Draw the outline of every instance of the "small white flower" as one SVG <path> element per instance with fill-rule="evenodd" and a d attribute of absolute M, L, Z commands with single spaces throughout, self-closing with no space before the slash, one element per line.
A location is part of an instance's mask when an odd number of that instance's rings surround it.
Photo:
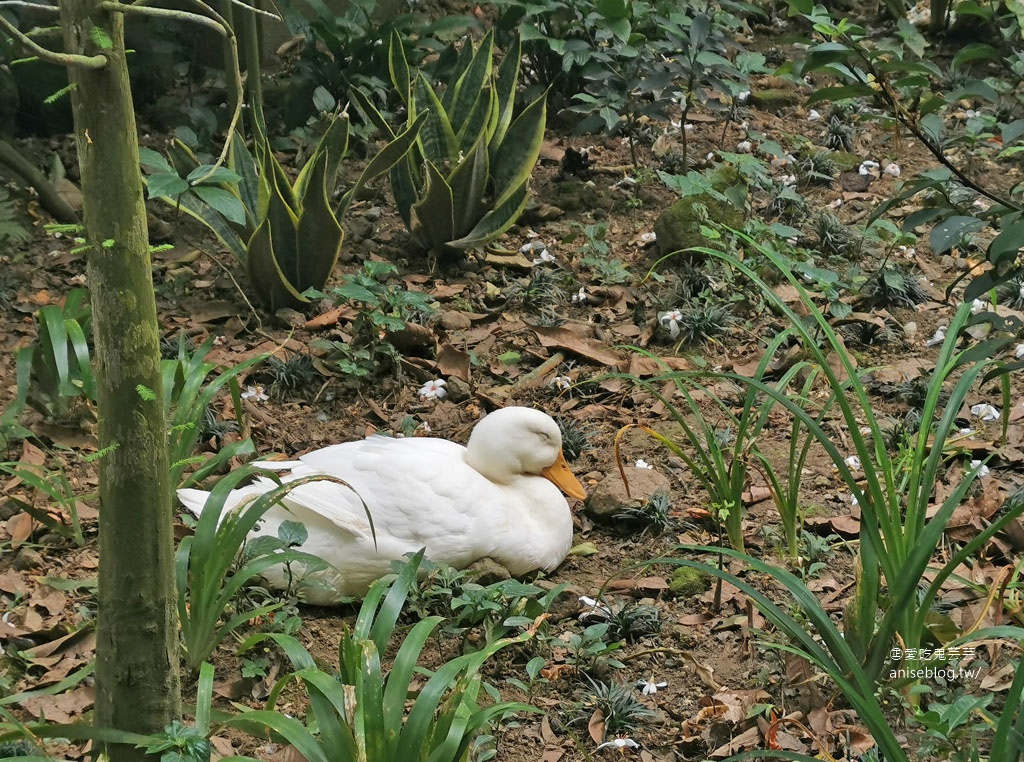
<path fill-rule="evenodd" d="M 587 295 L 583 286 L 581 286 L 578 292 L 572 295 L 571 299 L 573 303 L 585 303 L 587 299 Z"/>
<path fill-rule="evenodd" d="M 640 469 L 644 469 L 653 470 L 653 466 L 649 464 L 643 459 L 637 459 L 634 465 L 635 468 Z"/>
<path fill-rule="evenodd" d="M 678 323 L 683 319 L 683 313 L 679 310 L 671 310 L 659 316 L 659 322 L 669 330 L 670 338 L 674 339 L 678 337 L 680 332 Z"/>
<path fill-rule="evenodd" d="M 850 498 L 851 507 L 857 507 L 859 506 L 859 502 L 857 496 L 851 493 Z"/>
<path fill-rule="evenodd" d="M 648 680 L 641 679 L 635 682 L 635 687 L 639 688 L 644 695 L 651 695 L 655 694 L 662 689 L 667 688 L 668 682 L 657 682 L 652 674 L 652 677 Z"/>
<path fill-rule="evenodd" d="M 710 152 L 706 154 L 705 158 L 705 162 L 709 163 L 715 160 L 716 157 L 714 152 Z"/>
<path fill-rule="evenodd" d="M 737 152 L 742 153 L 751 153 L 753 149 L 753 145 L 751 141 L 745 140 L 737 144 L 736 148 Z"/>
<path fill-rule="evenodd" d="M 914 247 L 910 247 L 902 245 L 898 247 L 898 250 L 903 257 L 909 259 L 913 259 L 916 255 L 916 250 Z"/>
<path fill-rule="evenodd" d="M 1024 358 L 1024 344 L 1017 344 L 1014 351 L 1014 355 L 1015 359 L 1019 359 Z"/>
<path fill-rule="evenodd" d="M 882 171 L 884 175 L 894 177 L 899 177 L 901 173 L 901 169 L 899 165 L 895 163 L 888 163 Z"/>
<path fill-rule="evenodd" d="M 990 422 L 998 420 L 1001 416 L 999 409 L 992 405 L 987 403 L 979 403 L 970 408 L 971 414 L 978 418 L 983 422 Z"/>
<path fill-rule="evenodd" d="M 639 748 L 639 744 L 631 738 L 618 738 L 603 743 L 598 746 L 597 750 L 608 747 L 619 749 L 632 748 Z"/>
<path fill-rule="evenodd" d="M 797 177 L 792 174 L 784 175 L 780 178 L 783 185 L 789 187 L 796 186 L 797 182 Z"/>
<path fill-rule="evenodd" d="M 744 104 L 750 99 L 751 93 L 748 89 L 740 92 L 735 96 L 736 100 L 739 104 Z"/>
<path fill-rule="evenodd" d="M 982 460 L 972 460 L 969 467 L 971 471 L 977 471 L 976 476 L 979 478 L 984 478 L 990 474 L 990 468 L 984 464 Z"/>
<path fill-rule="evenodd" d="M 683 126 L 683 130 L 687 133 L 692 133 L 695 128 L 695 125 L 691 123 L 685 123 Z"/>
<path fill-rule="evenodd" d="M 570 377 L 566 376 L 556 376 L 553 380 L 554 387 L 560 391 L 564 391 L 568 390 L 571 386 L 571 381 Z"/>
<path fill-rule="evenodd" d="M 843 204 L 843 198 L 838 198 L 828 204 L 828 208 L 833 209 L 839 209 Z"/>
<path fill-rule="evenodd" d="M 971 314 L 976 315 L 988 310 L 989 306 L 986 300 L 978 298 L 973 300 L 971 307 Z"/>
<path fill-rule="evenodd" d="M 655 243 L 657 240 L 657 236 L 655 232 L 645 232 L 640 235 L 640 241 L 642 245 L 649 245 Z"/>
<path fill-rule="evenodd" d="M 947 329 L 946 325 L 939 325 L 936 329 L 931 339 L 925 342 L 925 347 L 932 347 L 941 344 L 945 341 Z"/>
<path fill-rule="evenodd" d="M 541 264 L 555 262 L 556 258 L 545 247 L 536 258 L 535 257 L 532 261 L 534 265 L 539 265 Z"/>
<path fill-rule="evenodd" d="M 223 346 L 227 344 L 228 340 L 226 336 L 222 335 L 215 336 L 213 343 L 214 346 Z"/>
<path fill-rule="evenodd" d="M 629 175 L 626 175 L 620 180 L 613 184 L 612 188 L 625 187 L 632 187 L 637 184 L 637 180 L 633 177 Z"/>
<path fill-rule="evenodd" d="M 862 465 L 860 457 L 857 455 L 852 455 L 847 457 L 844 461 L 847 467 L 851 470 L 858 471 L 862 469 Z"/>
<path fill-rule="evenodd" d="M 965 117 L 969 119 L 971 118 L 975 118 L 981 115 L 980 110 L 970 109 L 966 109 L 964 113 Z"/>
<path fill-rule="evenodd" d="M 269 400 L 269 396 L 265 392 L 262 386 L 256 385 L 258 386 L 247 386 L 245 391 L 241 393 L 241 398 L 248 400 L 250 399 L 257 403 Z"/>
<path fill-rule="evenodd" d="M 969 437 L 973 436 L 976 432 L 974 429 L 967 427 L 958 430 L 959 435 L 965 437 Z"/>
<path fill-rule="evenodd" d="M 990 208 L 991 204 L 987 201 L 981 198 L 977 198 L 972 202 L 972 206 L 980 211 L 986 211 Z"/>
<path fill-rule="evenodd" d="M 427 382 L 419 389 L 418 394 L 420 398 L 425 400 L 434 399 L 442 399 L 447 396 L 446 383 L 445 379 L 434 379 Z"/>
<path fill-rule="evenodd" d="M 587 608 L 578 616 L 579 621 L 584 621 L 596 619 L 601 620 L 606 620 L 610 618 L 612 613 L 609 607 L 595 599 L 585 596 L 579 596 L 578 601 Z"/>
<path fill-rule="evenodd" d="M 817 121 L 821 119 L 821 115 L 816 109 L 811 109 L 808 114 L 807 120 L 811 122 Z"/>
<path fill-rule="evenodd" d="M 867 175 L 872 173 L 872 171 L 880 167 L 879 163 L 872 160 L 864 160 L 859 167 L 859 175 Z"/>

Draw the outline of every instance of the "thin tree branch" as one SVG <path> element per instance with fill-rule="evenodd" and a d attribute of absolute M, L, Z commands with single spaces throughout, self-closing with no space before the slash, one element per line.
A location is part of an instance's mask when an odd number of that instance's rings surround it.
<path fill-rule="evenodd" d="M 59 7 L 40 3 L 26 2 L 23 0 L 0 0 L 0 7 L 19 7 L 56 13 L 60 12 Z"/>
<path fill-rule="evenodd" d="M 192 0 L 192 2 L 214 19 L 221 24 L 229 43 L 231 72 L 234 76 L 236 92 L 241 94 L 243 90 L 238 51 L 237 37 L 228 22 L 209 5 L 201 0 Z M 193 185 L 199 184 L 212 175 L 221 166 L 225 163 L 241 116 L 244 100 L 239 98 L 233 113 L 232 118 L 227 130 L 223 148 L 217 160 L 207 173 L 193 181 Z M 248 72 L 248 76 L 260 76 L 258 72 Z"/>
<path fill-rule="evenodd" d="M 271 12 L 256 8 L 240 0 L 229 0 L 230 3 L 236 4 L 252 12 L 263 15 L 274 20 L 283 22 L 283 19 L 278 15 Z M 135 0 L 126 4 L 134 7 L 139 7 L 148 6 L 157 0 Z"/>
<path fill-rule="evenodd" d="M 104 55 L 87 56 L 57 52 L 41 47 L 0 14 L 0 29 L 8 34 L 12 39 L 41 60 L 51 63 L 64 66 L 74 66 L 89 69 L 101 69 L 107 66 L 107 59 Z"/>
<path fill-rule="evenodd" d="M 59 221 L 63 223 L 79 223 L 79 217 L 76 211 L 69 205 L 44 175 L 16 149 L 5 141 L 0 140 L 0 165 L 5 165 L 17 174 L 38 193 L 40 202 L 45 210 L 51 214 Z"/>
<path fill-rule="evenodd" d="M 194 4 L 200 7 L 207 15 L 135 4 L 125 4 L 111 0 L 105 0 L 100 3 L 100 7 L 111 12 L 153 16 L 176 19 L 206 26 L 227 39 L 231 54 L 231 72 L 234 76 L 237 92 L 242 93 L 242 86 L 236 35 L 226 20 L 211 7 L 201 0 L 193 0 Z M 223 148 L 217 160 L 207 173 L 193 181 L 193 185 L 201 184 L 226 162 L 230 148 L 241 114 L 243 102 L 239 99 L 228 128 Z"/>
<path fill-rule="evenodd" d="M 113 1 L 100 2 L 100 7 L 111 12 L 174 19 L 206 26 L 222 36 L 227 36 L 223 26 L 213 19 L 203 15 L 181 10 L 137 5 L 128 5 Z"/>
<path fill-rule="evenodd" d="M 278 15 L 268 11 L 256 7 L 240 0 L 229 0 L 232 4 L 237 5 L 249 11 L 272 19 L 283 23 L 283 19 Z"/>

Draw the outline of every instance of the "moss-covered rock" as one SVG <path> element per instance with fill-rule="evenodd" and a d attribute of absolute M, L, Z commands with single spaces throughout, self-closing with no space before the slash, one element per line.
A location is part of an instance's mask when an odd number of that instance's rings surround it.
<path fill-rule="evenodd" d="M 750 97 L 750 102 L 762 110 L 772 113 L 779 113 L 800 104 L 803 100 L 803 96 L 795 89 L 781 88 L 771 88 L 753 92 Z"/>
<path fill-rule="evenodd" d="M 707 574 L 689 567 L 678 567 L 669 581 L 669 591 L 675 598 L 684 598 L 697 596 L 710 588 L 710 579 Z"/>
<path fill-rule="evenodd" d="M 705 193 L 700 193 L 682 198 L 662 213 L 654 224 L 659 254 L 664 255 L 704 243 L 699 232 L 704 221 L 731 228 L 741 228 L 744 221 L 744 212 L 732 204 Z"/>

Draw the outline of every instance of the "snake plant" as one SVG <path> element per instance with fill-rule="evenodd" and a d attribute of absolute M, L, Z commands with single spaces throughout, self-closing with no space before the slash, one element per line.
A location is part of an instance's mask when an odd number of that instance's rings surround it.
<path fill-rule="evenodd" d="M 412 150 L 391 169 L 390 177 L 396 204 L 416 246 L 434 257 L 449 252 L 481 247 L 496 239 L 516 221 L 527 203 L 529 179 L 540 153 L 546 118 L 546 94 L 533 101 L 513 120 L 513 110 L 521 56 L 521 43 L 517 40 L 497 67 L 493 65 L 494 50 L 493 33 L 488 33 L 477 48 L 467 45 L 461 52 L 454 83 L 439 93 L 423 73 L 409 68 L 400 38 L 393 34 L 390 47 L 390 71 L 393 84 L 404 102 L 410 123 L 426 117 Z M 364 93 L 353 92 L 354 102 L 379 129 L 394 139 L 395 133 Z"/>
<path fill-rule="evenodd" d="M 342 197 L 336 209 L 330 202 L 340 165 L 348 149 L 349 117 L 343 113 L 331 122 L 294 182 L 290 180 L 262 129 L 257 129 L 254 156 L 238 133 L 232 137 L 230 157 L 231 171 L 220 170 L 203 180 L 208 171 L 186 145 L 177 141 L 172 152 L 173 167 L 152 150 L 143 155 L 144 164 L 158 171 L 147 179 L 151 197 L 158 197 L 199 220 L 208 227 L 248 270 L 253 290 L 261 302 L 272 310 L 309 303 L 303 292 L 324 287 L 336 263 L 344 237 L 340 219 L 362 185 L 387 172 L 408 153 L 425 118 L 414 119 L 371 160 L 353 186 Z"/>

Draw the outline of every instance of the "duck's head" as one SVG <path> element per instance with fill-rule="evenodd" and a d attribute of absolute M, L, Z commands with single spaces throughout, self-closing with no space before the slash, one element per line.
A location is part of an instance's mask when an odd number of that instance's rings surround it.
<path fill-rule="evenodd" d="M 566 494 L 577 499 L 585 499 L 586 493 L 582 485 L 572 473 L 563 455 L 561 432 L 556 422 L 545 413 L 525 407 L 508 407 L 491 412 L 475 426 L 467 444 L 466 463 L 495 483 L 509 483 L 515 476 L 528 475 L 543 476 L 553 482 Z"/>

